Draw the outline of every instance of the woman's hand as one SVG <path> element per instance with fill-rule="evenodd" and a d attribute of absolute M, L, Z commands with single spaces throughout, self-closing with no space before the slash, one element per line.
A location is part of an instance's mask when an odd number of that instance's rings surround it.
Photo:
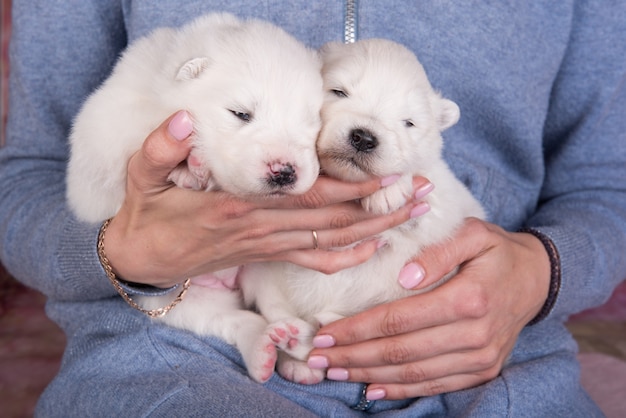
<path fill-rule="evenodd" d="M 374 216 L 365 212 L 355 200 L 375 192 L 393 179 L 376 179 L 360 183 L 345 183 L 322 176 L 305 195 L 244 200 L 223 192 L 201 192 L 175 187 L 168 179 L 169 173 L 189 155 L 191 145 L 188 137 L 194 129 L 187 112 L 181 111 L 166 121 L 146 139 L 141 150 L 132 156 L 128 165 L 128 175 L 125 201 L 107 229 L 104 242 L 106 254 L 117 275 L 129 281 L 167 287 L 179 282 L 185 278 L 254 261 L 281 260 L 329 273 L 364 262 L 378 249 L 378 241 L 369 238 L 428 210 L 427 205 L 414 201 L 386 216 Z M 362 240 L 366 240 L 346 251 L 330 251 L 326 249 L 346 246 Z M 428 184 L 425 179 L 415 179 L 415 189 Z M 314 250 L 313 230 L 317 230 L 318 250 Z"/>
<path fill-rule="evenodd" d="M 434 290 L 379 306 L 350 318 L 341 320 L 321 328 L 314 340 L 315 349 L 310 353 L 309 366 L 322 368 L 329 366 L 327 375 L 329 379 L 372 383 L 367 388 L 367 399 L 400 399 L 438 394 L 472 387 L 493 379 L 500 373 L 522 329 L 540 310 L 547 296 L 550 278 L 550 262 L 543 244 L 531 234 L 507 232 L 492 224 L 475 219 L 468 219 L 452 241 L 426 249 L 401 272 L 399 280 L 405 287 L 423 288 L 435 282 L 457 266 L 461 269 L 452 279 Z"/>

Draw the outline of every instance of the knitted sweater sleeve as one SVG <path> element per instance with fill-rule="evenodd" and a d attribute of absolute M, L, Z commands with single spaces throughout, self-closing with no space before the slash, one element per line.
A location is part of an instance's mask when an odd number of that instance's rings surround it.
<path fill-rule="evenodd" d="M 576 2 L 570 42 L 554 86 L 544 130 L 544 148 L 546 164 L 544 184 L 536 213 L 527 220 L 526 224 L 540 231 L 551 239 L 558 250 L 561 263 L 561 283 L 556 302 L 549 316 L 563 319 L 569 315 L 604 302 L 618 283 L 626 277 L 626 126 L 626 45 L 623 40 L 626 35 L 626 22 L 610 6 L 600 10 L 583 2 Z"/>
<path fill-rule="evenodd" d="M 126 42 L 126 38 L 120 6 L 94 0 L 76 2 L 14 1 L 10 50 L 9 113 L 6 134 L 7 142 L 0 152 L 0 258 L 8 270 L 19 280 L 52 298 L 61 300 L 98 298 L 115 293 L 98 261 L 96 251 L 97 228 L 77 221 L 72 215 L 65 202 L 65 170 L 68 157 L 68 136 L 72 120 L 87 95 L 106 77 Z"/>

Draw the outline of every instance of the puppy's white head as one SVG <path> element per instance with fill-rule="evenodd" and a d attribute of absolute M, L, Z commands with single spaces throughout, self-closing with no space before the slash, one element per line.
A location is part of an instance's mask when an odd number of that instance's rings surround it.
<path fill-rule="evenodd" d="M 459 117 L 459 107 L 453 102 L 443 98 L 432 88 L 422 66 L 412 52 L 397 43 L 379 39 L 369 39 L 350 44 L 331 43 L 322 47 L 324 89 L 325 97 L 322 113 L 323 126 L 318 142 L 318 152 L 322 169 L 331 176 L 350 181 L 358 181 L 373 177 L 382 177 L 396 174 L 427 175 L 430 165 L 441 158 L 442 140 L 440 133 L 457 122 Z"/>
<path fill-rule="evenodd" d="M 193 116 L 196 135 L 188 167 L 183 168 L 182 183 L 189 187 L 207 189 L 222 189 L 239 195 L 260 194 L 299 194 L 309 189 L 319 174 L 319 167 L 315 145 L 321 125 L 320 113 L 323 97 L 320 60 L 315 51 L 309 49 L 282 30 L 268 23 L 256 20 L 240 21 L 229 15 L 216 19 L 200 20 L 180 36 L 180 50 L 184 52 L 174 61 L 179 63 L 174 72 L 173 96 L 168 99 L 179 103 L 177 107 L 188 109 Z"/>

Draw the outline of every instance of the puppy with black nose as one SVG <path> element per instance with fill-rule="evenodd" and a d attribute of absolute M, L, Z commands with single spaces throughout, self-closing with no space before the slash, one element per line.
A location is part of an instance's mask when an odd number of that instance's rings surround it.
<path fill-rule="evenodd" d="M 367 130 L 358 128 L 350 132 L 350 142 L 357 152 L 369 152 L 375 149 L 378 145 L 378 140 L 374 134 Z"/>
<path fill-rule="evenodd" d="M 282 337 L 279 345 L 283 350 L 278 360 L 278 372 L 287 378 L 302 383 L 315 383 L 324 379 L 324 371 L 309 368 L 304 361 L 312 347 L 311 340 L 320 325 L 352 315 L 376 305 L 420 292 L 409 292 L 398 284 L 398 275 L 405 264 L 425 247 L 449 239 L 466 217 L 484 218 L 483 208 L 451 171 L 442 157 L 443 138 L 440 133 L 458 121 L 460 112 L 458 106 L 435 91 L 430 84 L 423 68 L 413 53 L 399 44 L 384 40 L 371 39 L 349 44 L 331 43 L 321 49 L 325 97 L 322 109 L 322 129 L 316 145 L 321 167 L 327 175 L 348 181 L 359 181 L 375 177 L 400 176 L 396 182 L 361 200 L 366 210 L 379 214 L 396 210 L 412 198 L 412 177 L 418 175 L 427 177 L 436 187 L 425 199 L 432 210 L 380 235 L 380 239 L 387 243 L 371 259 L 358 266 L 328 275 L 283 263 L 267 263 L 248 266 L 243 278 L 243 288 L 246 299 L 253 300 L 262 314 Z M 441 284 L 448 276 L 433 286 Z"/>

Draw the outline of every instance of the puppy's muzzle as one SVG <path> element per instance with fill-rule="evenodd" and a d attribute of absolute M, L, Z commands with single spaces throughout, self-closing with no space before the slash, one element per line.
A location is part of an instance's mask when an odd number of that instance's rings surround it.
<path fill-rule="evenodd" d="M 353 148 L 359 152 L 372 152 L 378 145 L 378 140 L 376 136 L 370 131 L 366 129 L 360 128 L 356 128 L 351 131 L 349 135 L 350 144 Z"/>
<path fill-rule="evenodd" d="M 291 164 L 287 163 L 288 164 L 274 164 L 270 165 L 269 172 L 268 182 L 271 186 L 278 187 L 282 187 L 292 185 L 296 182 L 297 178 L 296 170 Z"/>

